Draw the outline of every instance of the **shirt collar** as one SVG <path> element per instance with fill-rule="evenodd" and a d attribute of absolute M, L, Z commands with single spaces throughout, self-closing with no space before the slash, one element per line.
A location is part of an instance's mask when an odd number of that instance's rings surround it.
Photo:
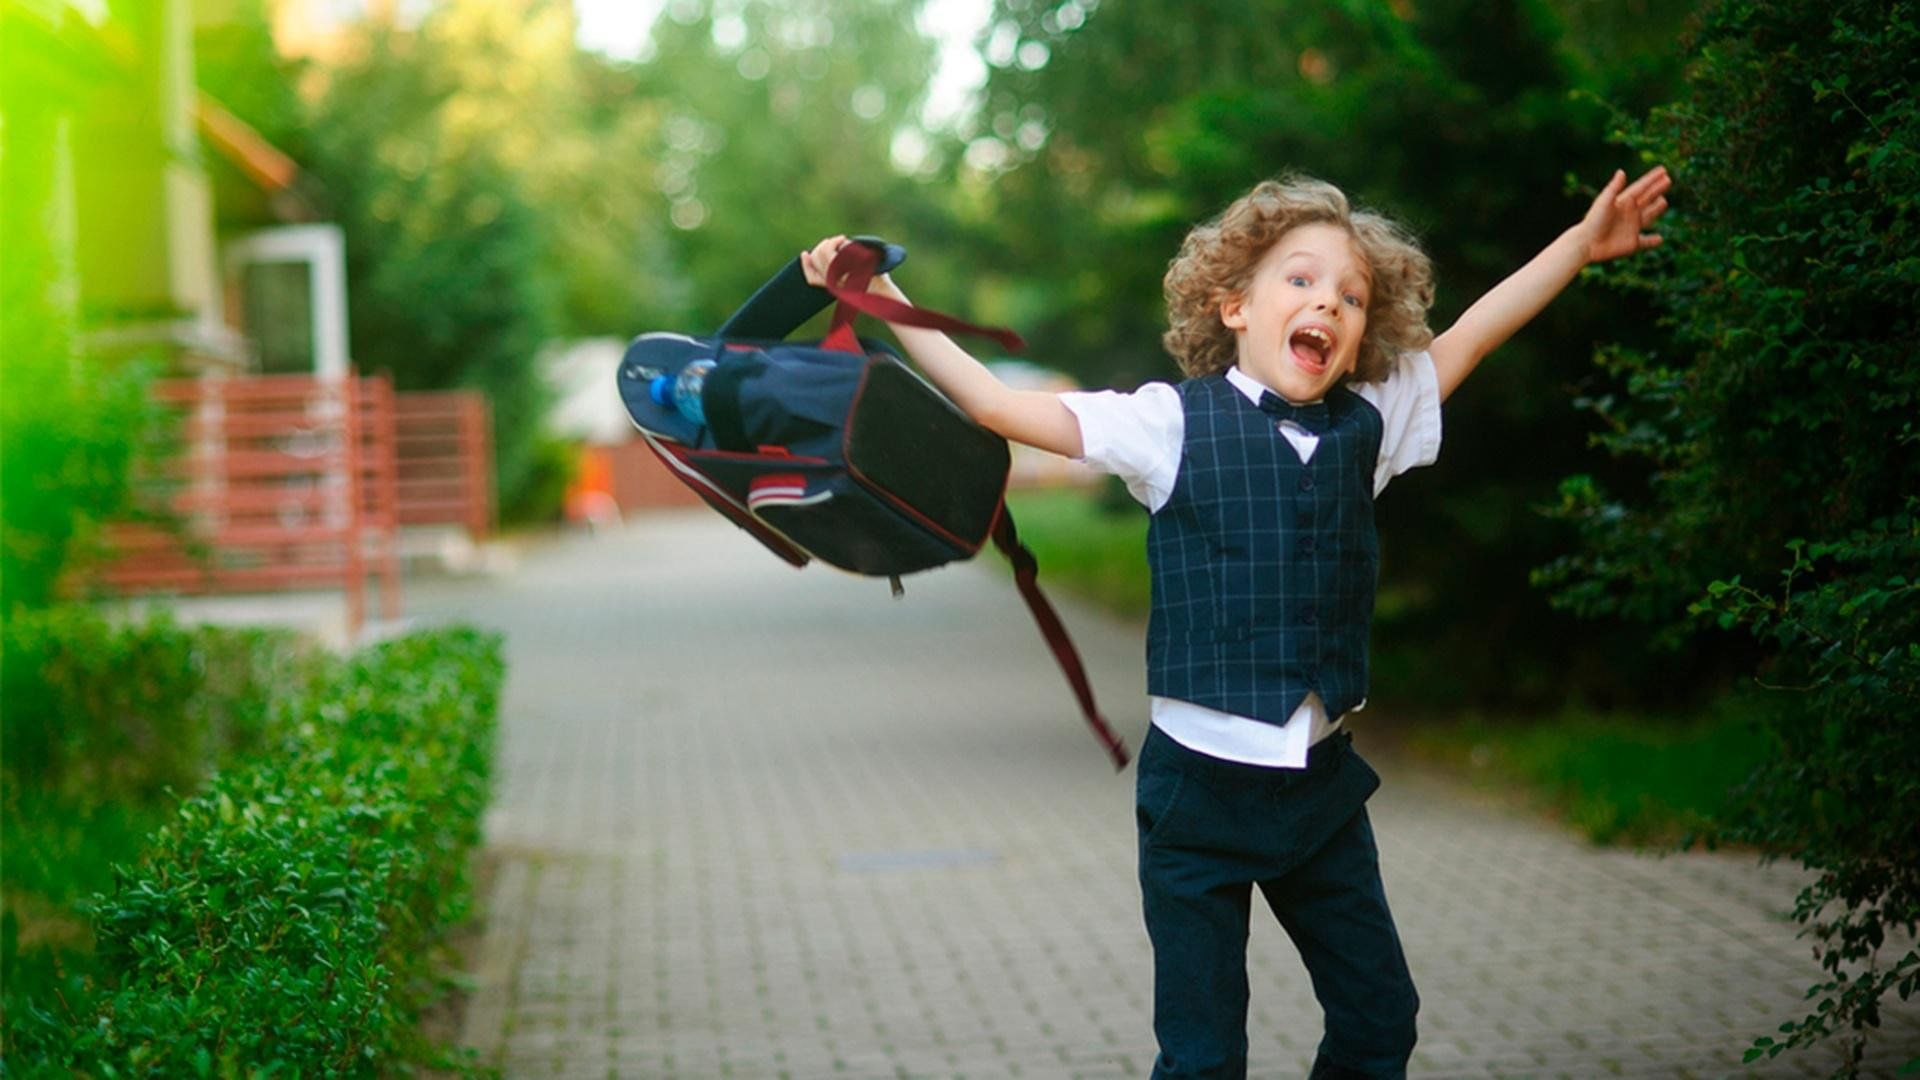
<path fill-rule="evenodd" d="M 1273 391 L 1245 372 L 1236 364 L 1228 368 L 1225 373 L 1227 381 L 1231 384 L 1257 406 L 1263 392 L 1278 392 Z"/>

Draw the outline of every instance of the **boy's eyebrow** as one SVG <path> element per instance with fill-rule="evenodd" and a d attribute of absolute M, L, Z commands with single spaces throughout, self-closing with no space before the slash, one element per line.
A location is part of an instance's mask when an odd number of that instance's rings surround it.
<path fill-rule="evenodd" d="M 1319 254 L 1308 249 L 1297 249 L 1282 256 L 1283 262 L 1296 258 L 1304 257 L 1318 263 L 1321 259 Z M 1355 271 L 1354 277 L 1363 288 L 1370 290 L 1372 286 L 1371 277 L 1364 267 Z"/>

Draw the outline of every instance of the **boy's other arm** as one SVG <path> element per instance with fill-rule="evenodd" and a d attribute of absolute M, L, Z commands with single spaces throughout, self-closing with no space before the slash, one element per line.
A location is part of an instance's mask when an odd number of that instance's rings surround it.
<path fill-rule="evenodd" d="M 1071 458 L 1082 458 L 1084 450 L 1079 421 L 1055 393 L 1044 391 L 1018 391 L 1007 386 L 943 332 L 890 324 L 902 345 L 921 371 L 976 423 L 1006 438 Z M 845 238 L 837 236 L 826 239 L 801 257 L 807 281 L 818 286 L 824 282 L 824 270 Z M 905 303 L 907 297 L 885 274 L 875 278 L 868 291 Z"/>
<path fill-rule="evenodd" d="M 1592 204 L 1581 222 L 1564 232 L 1535 257 L 1471 305 L 1449 329 L 1435 338 L 1431 347 L 1441 400 L 1445 400 L 1484 358 L 1540 312 L 1587 265 L 1659 246 L 1662 237 L 1644 232 L 1668 207 L 1664 196 L 1672 181 L 1664 167 L 1655 167 L 1628 186 L 1624 172 L 1617 171 Z"/>

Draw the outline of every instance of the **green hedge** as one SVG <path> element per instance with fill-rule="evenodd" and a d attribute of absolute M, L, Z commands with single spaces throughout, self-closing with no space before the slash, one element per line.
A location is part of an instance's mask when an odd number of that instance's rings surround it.
<path fill-rule="evenodd" d="M 30 1017 L 13 1016 L 7 1071 L 20 1076 L 366 1076 L 430 1058 L 412 1020 L 436 988 L 436 944 L 444 930 L 464 919 L 469 901 L 468 865 L 487 798 L 496 703 L 504 672 L 498 638 L 467 630 L 444 630 L 391 642 L 355 655 L 317 692 L 293 704 L 273 749 L 217 776 L 158 833 L 140 865 L 118 871 L 116 887 L 93 904 L 102 983 L 90 1014 L 64 1017 L 48 1002 Z"/>
<path fill-rule="evenodd" d="M 221 761 L 257 751 L 267 737 L 274 701 L 295 698 L 315 684 L 325 670 L 325 657 L 285 631 L 180 626 L 164 614 L 144 622 L 112 623 L 86 607 L 66 607 L 14 613 L 0 627 L 0 699 L 5 701 L 4 723 L 0 725 L 0 760 L 10 784 L 87 800 L 149 802 L 169 789 L 187 794 Z"/>

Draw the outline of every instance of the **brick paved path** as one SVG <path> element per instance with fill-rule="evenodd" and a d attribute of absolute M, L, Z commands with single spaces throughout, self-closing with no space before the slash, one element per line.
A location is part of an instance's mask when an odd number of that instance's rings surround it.
<path fill-rule="evenodd" d="M 908 579 L 905 599 L 890 600 L 886 584 L 817 567 L 793 572 L 714 515 L 650 517 L 618 532 L 536 546 L 515 573 L 492 581 L 430 583 L 409 593 L 417 614 L 466 618 L 507 631 L 511 666 L 489 843 L 500 860 L 466 1039 L 510 1077 L 1115 1077 L 1150 1071 L 1149 956 L 1134 880 L 1130 773 L 1116 777 L 1081 722 L 1019 599 L 995 569 L 973 564 Z M 1591 850 L 1552 827 L 1479 805 L 1444 782 L 1376 758 L 1386 784 L 1372 804 L 1391 896 L 1424 1001 L 1414 1076 L 1715 1076 L 1735 1074 L 1743 1046 L 1793 1011 L 1816 968 L 1783 917 L 1795 875 L 1732 856 L 1657 857 Z M 1257 905 L 1251 944 L 1253 1074 L 1302 1076 L 1319 1032 L 1318 1011 L 1287 939 Z M 1105 710 L 1136 746 L 1145 727 L 1139 631 L 1066 603 L 1062 611 L 1087 659 Z M 1889 1020 L 1908 1056 L 1920 1052 L 1920 1014 L 1909 1005 Z M 1753 1071 L 1764 1076 L 1815 1075 L 1830 1062 L 1823 1055 Z"/>

